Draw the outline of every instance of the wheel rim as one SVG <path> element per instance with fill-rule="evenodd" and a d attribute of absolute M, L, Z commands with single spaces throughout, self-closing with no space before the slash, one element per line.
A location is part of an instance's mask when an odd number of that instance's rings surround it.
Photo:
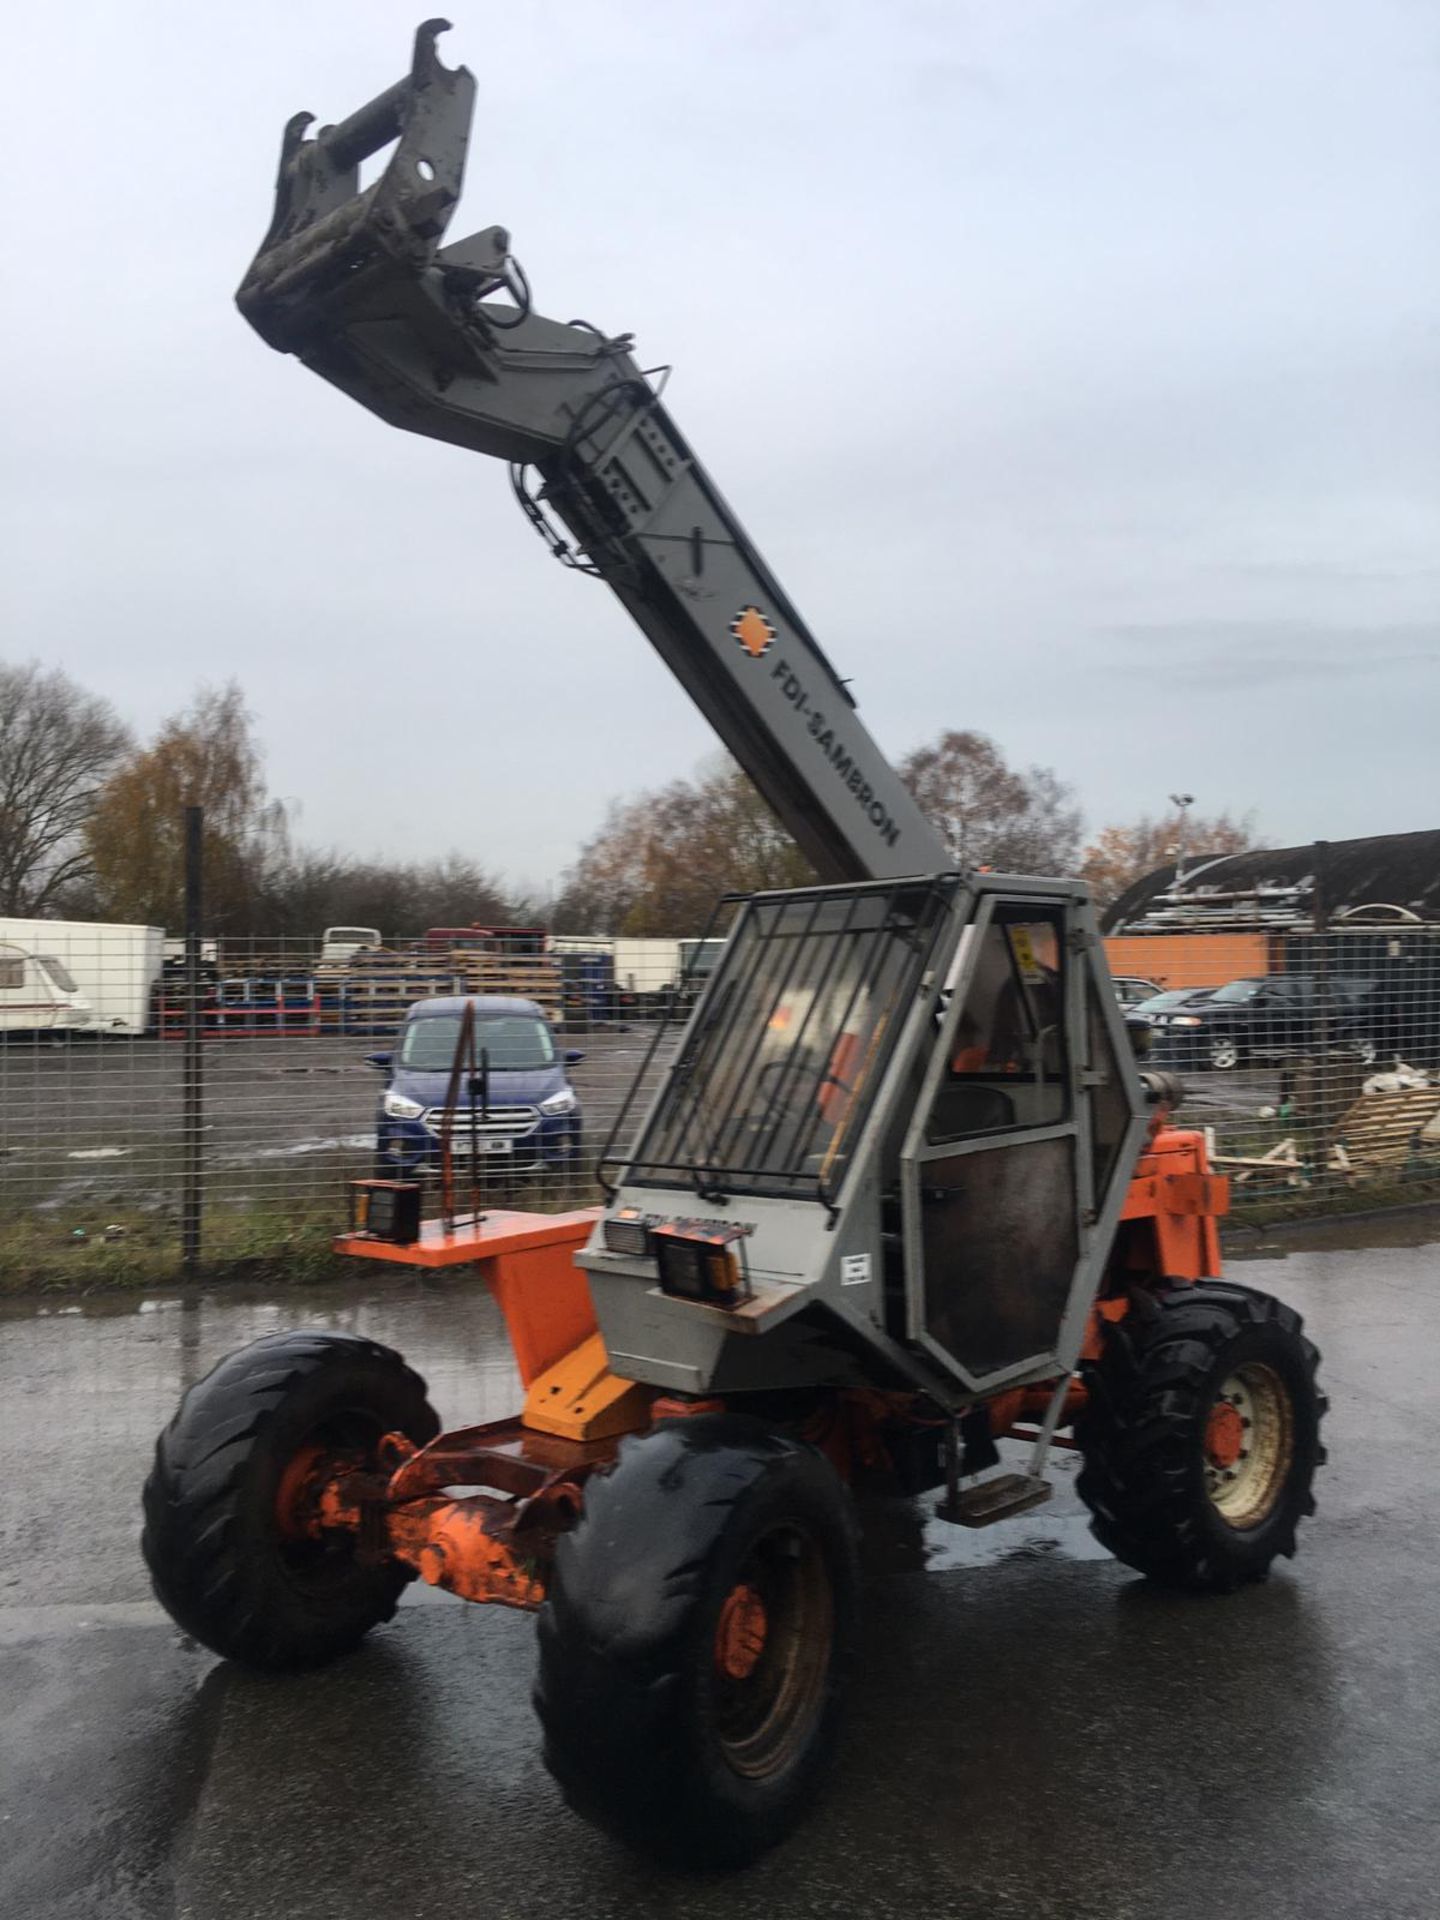
<path fill-rule="evenodd" d="M 1279 1374 L 1267 1364 L 1252 1362 L 1240 1366 L 1223 1381 L 1208 1414 L 1205 1432 L 1204 1468 L 1206 1491 L 1212 1505 L 1228 1524 L 1239 1530 L 1257 1527 L 1273 1512 L 1289 1474 L 1294 1452 L 1294 1422 L 1290 1394 Z"/>
<path fill-rule="evenodd" d="M 320 1482 L 341 1473 L 373 1467 L 384 1423 L 367 1409 L 338 1410 L 308 1431 L 281 1467 L 273 1499 L 274 1533 L 272 1545 L 285 1575 L 296 1588 L 321 1591 L 348 1576 L 355 1566 L 355 1537 L 341 1530 L 314 1528 L 313 1499 Z"/>
<path fill-rule="evenodd" d="M 721 1607 L 713 1642 L 713 1721 L 721 1752 L 733 1771 L 751 1779 L 783 1771 L 803 1749 L 822 1710 L 827 1690 L 834 1635 L 834 1607 L 827 1565 L 818 1542 L 805 1528 L 790 1522 L 772 1529 L 756 1541 Z"/>
<path fill-rule="evenodd" d="M 1235 1041 L 1228 1039 L 1218 1039 L 1212 1042 L 1209 1050 L 1211 1065 L 1218 1069 L 1231 1069 L 1238 1063 L 1238 1047 Z"/>

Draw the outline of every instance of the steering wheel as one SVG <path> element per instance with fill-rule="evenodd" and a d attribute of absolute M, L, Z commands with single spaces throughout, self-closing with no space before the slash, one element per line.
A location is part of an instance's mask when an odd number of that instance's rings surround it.
<path fill-rule="evenodd" d="M 774 1100 L 785 1075 L 790 1075 L 789 1083 L 780 1099 L 780 1112 L 790 1111 L 796 1103 L 796 1094 L 807 1095 L 813 1090 L 817 1102 L 827 1089 L 832 1087 L 847 1096 L 853 1093 L 853 1087 L 829 1070 L 816 1081 L 812 1080 L 808 1064 L 803 1060 L 782 1059 L 772 1060 L 758 1071 L 755 1084 L 758 1095 L 763 1095 L 766 1106 Z"/>

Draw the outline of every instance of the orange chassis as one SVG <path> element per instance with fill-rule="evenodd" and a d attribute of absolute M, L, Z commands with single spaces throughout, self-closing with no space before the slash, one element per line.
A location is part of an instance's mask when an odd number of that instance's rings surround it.
<path fill-rule="evenodd" d="M 447 1432 L 419 1449 L 402 1434 L 387 1434 L 373 1459 L 308 1447 L 297 1454 L 282 1477 L 277 1497 L 279 1528 L 288 1538 L 316 1537 L 337 1529 L 357 1535 L 361 1556 L 402 1561 L 428 1582 L 470 1600 L 533 1610 L 542 1603 L 555 1540 L 579 1518 L 587 1476 L 613 1460 L 621 1438 L 665 1421 L 721 1409 L 722 1399 L 682 1399 L 612 1374 L 575 1252 L 589 1236 L 598 1208 L 556 1215 L 493 1211 L 471 1223 L 426 1223 L 419 1241 L 404 1247 L 355 1232 L 335 1241 L 338 1252 L 429 1268 L 479 1264 L 503 1311 L 527 1398 L 518 1418 Z M 1081 1358 L 1097 1354 L 1108 1323 L 1122 1319 L 1147 1283 L 1195 1280 L 1219 1274 L 1218 1218 L 1228 1209 L 1228 1182 L 1208 1171 L 1202 1134 L 1157 1127 L 1131 1181 L 1105 1282 L 1091 1312 Z M 846 1478 L 887 1465 L 885 1430 L 936 1423 L 935 1411 L 920 1393 L 839 1389 L 799 1428 Z M 1031 1436 L 1053 1400 L 1057 1379 L 997 1393 L 985 1401 L 992 1437 Z M 1077 1376 L 1069 1384 L 1058 1427 L 1068 1428 L 1085 1397 Z"/>

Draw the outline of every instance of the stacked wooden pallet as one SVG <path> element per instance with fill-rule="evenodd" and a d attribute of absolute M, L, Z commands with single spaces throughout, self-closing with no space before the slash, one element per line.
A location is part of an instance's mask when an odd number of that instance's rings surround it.
<path fill-rule="evenodd" d="M 1440 1087 L 1422 1087 L 1398 1091 L 1367 1094 L 1355 1101 L 1337 1123 L 1331 1155 L 1331 1167 L 1355 1180 L 1405 1168 L 1418 1152 L 1435 1152 L 1437 1145 L 1432 1130 L 1440 1111 Z"/>
<path fill-rule="evenodd" d="M 562 1016 L 560 963 L 547 954 L 515 954 L 458 947 L 443 950 L 368 948 L 357 951 L 325 977 L 340 988 L 347 1017 L 378 1025 L 387 1020 L 398 1022 L 412 1003 L 423 998 L 451 995 L 512 995 L 535 1001 L 551 1021 L 558 1024 Z"/>
<path fill-rule="evenodd" d="M 1331 1175 L 1340 1175 L 1351 1185 L 1402 1172 L 1422 1161 L 1440 1170 L 1440 1086 L 1417 1086 L 1359 1094 L 1342 1112 L 1329 1133 L 1325 1164 Z M 1213 1127 L 1205 1129 L 1211 1165 L 1241 1185 L 1277 1180 L 1290 1187 L 1309 1185 L 1319 1162 L 1313 1148 L 1308 1161 L 1296 1136 L 1287 1136 L 1262 1154 L 1240 1155 L 1219 1151 Z"/>
<path fill-rule="evenodd" d="M 535 1002 L 554 1024 L 562 1019 L 562 979 L 560 962 L 556 955 L 453 948 L 442 957 L 442 964 L 464 984 L 457 990 L 473 994 L 518 996 Z"/>

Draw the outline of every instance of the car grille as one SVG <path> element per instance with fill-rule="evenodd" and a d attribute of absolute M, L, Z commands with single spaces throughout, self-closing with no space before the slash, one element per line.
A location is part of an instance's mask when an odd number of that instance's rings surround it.
<path fill-rule="evenodd" d="M 472 1137 L 481 1139 L 504 1137 L 521 1139 L 535 1132 L 541 1122 L 538 1109 L 533 1106 L 492 1106 L 482 1116 L 478 1108 L 474 1111 L 472 1136 L 472 1113 L 468 1106 L 458 1106 L 453 1113 L 451 1130 L 452 1144 L 458 1151 L 465 1151 Z M 445 1109 L 433 1107 L 422 1116 L 425 1127 L 436 1139 L 441 1138 Z"/>

